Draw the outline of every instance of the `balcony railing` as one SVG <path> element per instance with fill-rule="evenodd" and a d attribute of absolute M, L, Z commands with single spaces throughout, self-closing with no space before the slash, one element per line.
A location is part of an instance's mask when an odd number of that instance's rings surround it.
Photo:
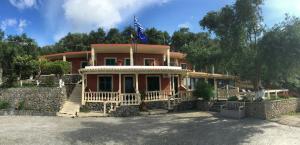
<path fill-rule="evenodd" d="M 118 102 L 119 100 L 119 93 L 117 92 L 85 92 L 84 99 L 85 102 L 102 102 L 107 101 L 111 102 L 115 101 Z"/>
<path fill-rule="evenodd" d="M 145 102 L 150 101 L 155 101 L 168 100 L 168 98 L 169 92 L 165 91 L 147 91 L 145 94 L 144 102 L 145 100 Z"/>

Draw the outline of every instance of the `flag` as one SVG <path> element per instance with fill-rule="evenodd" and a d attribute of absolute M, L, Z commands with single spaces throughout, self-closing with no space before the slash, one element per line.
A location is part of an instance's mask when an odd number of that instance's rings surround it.
<path fill-rule="evenodd" d="M 136 17 L 134 17 L 134 25 L 137 29 L 137 36 L 139 40 L 143 43 L 147 43 L 148 41 L 148 39 L 144 33 L 144 29 L 140 23 L 138 21 Z"/>

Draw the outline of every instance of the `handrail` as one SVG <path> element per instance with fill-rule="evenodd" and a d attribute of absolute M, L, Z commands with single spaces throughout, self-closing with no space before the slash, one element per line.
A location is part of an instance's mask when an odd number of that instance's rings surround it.
<path fill-rule="evenodd" d="M 120 101 L 121 105 L 126 105 L 124 106 L 131 105 L 139 105 L 141 101 L 140 96 L 140 94 L 138 93 L 124 93 L 126 94 L 121 94 L 120 97 Z"/>
<path fill-rule="evenodd" d="M 152 101 L 167 100 L 168 98 L 169 92 L 165 91 L 147 91 L 145 94 L 144 102 L 145 101 Z"/>
<path fill-rule="evenodd" d="M 85 92 L 84 95 L 84 101 L 89 102 L 101 102 L 110 101 L 114 101 L 118 102 L 119 100 L 119 92 Z"/>

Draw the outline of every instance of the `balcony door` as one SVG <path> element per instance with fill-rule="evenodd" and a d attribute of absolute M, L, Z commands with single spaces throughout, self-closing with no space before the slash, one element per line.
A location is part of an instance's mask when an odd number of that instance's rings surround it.
<path fill-rule="evenodd" d="M 134 77 L 132 76 L 124 76 L 123 83 L 124 81 L 124 93 L 135 93 L 135 89 L 134 84 L 135 84 L 134 79 Z"/>

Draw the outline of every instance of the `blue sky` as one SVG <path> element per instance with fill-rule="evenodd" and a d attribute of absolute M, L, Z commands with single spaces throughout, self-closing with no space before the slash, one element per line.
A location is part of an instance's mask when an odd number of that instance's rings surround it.
<path fill-rule="evenodd" d="M 69 32 L 88 32 L 102 26 L 106 30 L 113 27 L 116 27 L 121 29 L 133 23 L 133 16 L 136 15 L 139 19 L 140 23 L 146 28 L 155 27 L 161 30 L 167 31 L 171 34 L 181 27 L 188 27 L 191 31 L 196 32 L 203 31 L 198 24 L 199 20 L 208 12 L 213 10 L 217 10 L 226 5 L 234 3 L 234 0 L 0 0 L 0 28 L 5 31 L 6 35 L 11 34 L 18 34 L 25 33 L 36 40 L 40 46 L 54 44 L 58 40 Z M 270 27 L 284 19 L 284 14 L 287 13 L 291 15 L 300 17 L 300 0 L 266 0 L 263 9 L 264 23 Z"/>

